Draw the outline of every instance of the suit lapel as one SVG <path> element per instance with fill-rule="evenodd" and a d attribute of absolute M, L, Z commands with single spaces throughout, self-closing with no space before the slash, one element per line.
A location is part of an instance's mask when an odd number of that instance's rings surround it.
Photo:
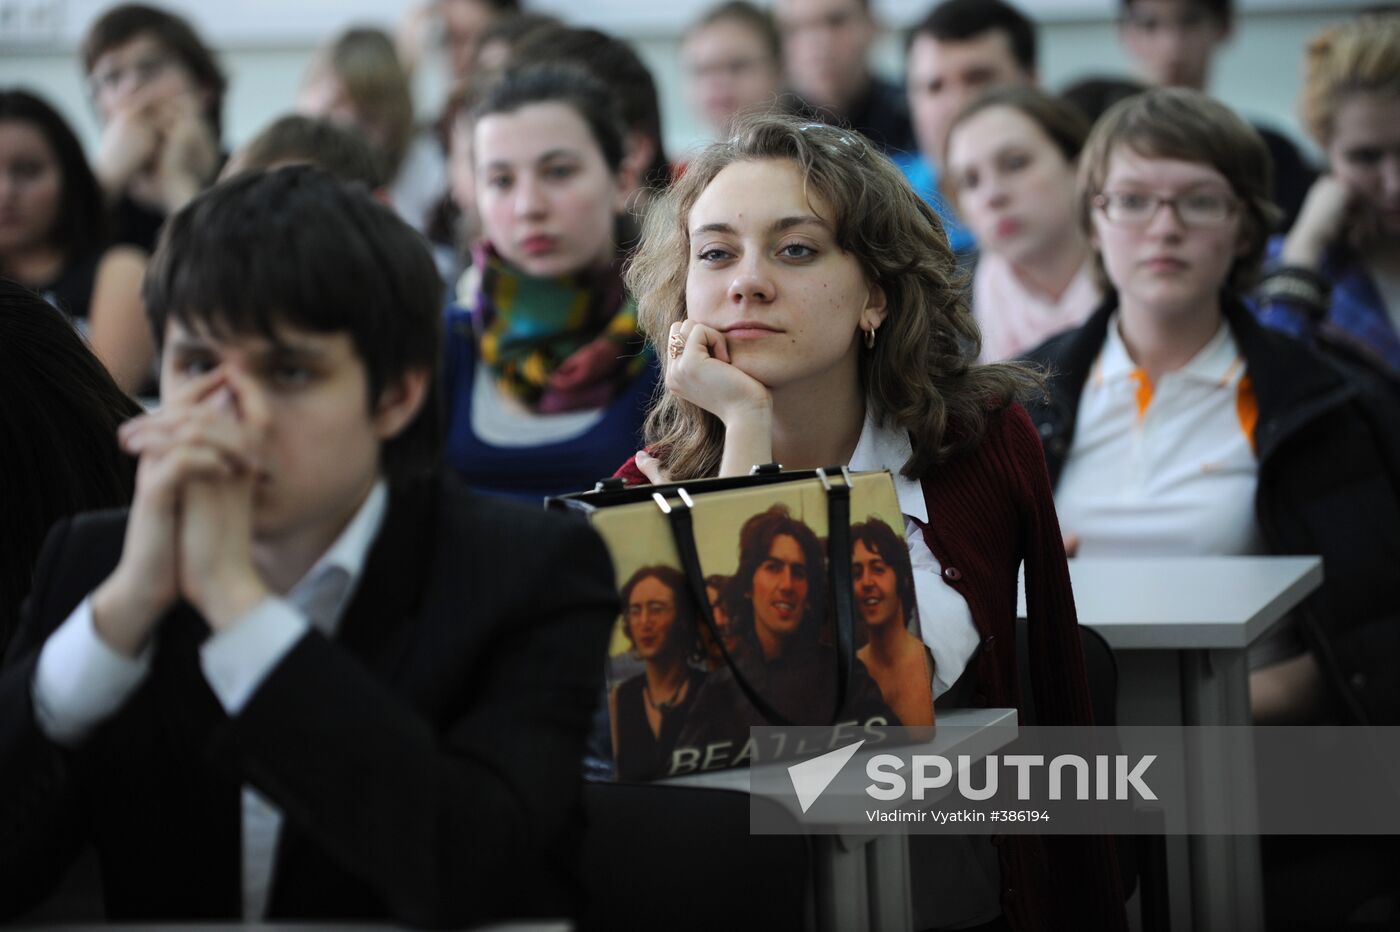
<path fill-rule="evenodd" d="M 438 497 L 436 483 L 425 480 L 392 486 L 383 525 L 371 548 L 361 579 L 339 627 L 336 640 L 387 682 L 402 658 L 409 641 L 406 620 L 418 616 L 430 576 L 436 526 L 435 516 Z"/>
<path fill-rule="evenodd" d="M 426 481 L 391 487 L 383 526 L 372 545 L 354 595 L 339 624 L 336 641 L 384 682 L 391 682 L 404 659 L 422 603 L 435 546 L 436 511 L 438 500 L 436 483 Z M 314 846 L 294 826 L 284 821 L 279 836 L 267 915 L 280 918 L 337 915 L 373 915 L 384 908 Z"/>

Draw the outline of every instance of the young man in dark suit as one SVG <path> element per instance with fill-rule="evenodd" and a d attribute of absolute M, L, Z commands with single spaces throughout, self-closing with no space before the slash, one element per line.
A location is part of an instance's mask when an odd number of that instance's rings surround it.
<path fill-rule="evenodd" d="M 162 409 L 125 424 L 120 440 L 139 460 L 137 490 L 129 512 L 85 515 L 57 526 L 44 547 L 27 610 L 0 679 L 0 915 L 17 915 L 46 894 L 87 839 L 98 851 L 110 919 L 386 918 L 416 924 L 463 924 L 522 915 L 569 915 L 576 901 L 581 755 L 601 684 L 601 661 L 617 605 L 609 558 L 591 529 L 557 516 L 474 497 L 435 476 L 437 417 L 427 408 L 438 358 L 440 282 L 418 235 L 368 196 L 307 167 L 232 179 L 206 193 L 169 221 L 148 274 L 145 297 L 162 350 Z"/>

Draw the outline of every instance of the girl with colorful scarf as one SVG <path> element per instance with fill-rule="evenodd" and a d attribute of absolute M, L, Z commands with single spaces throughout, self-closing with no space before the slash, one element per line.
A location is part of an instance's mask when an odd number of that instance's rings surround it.
<path fill-rule="evenodd" d="M 469 484 L 481 490 L 537 500 L 543 496 L 588 488 L 634 448 L 655 383 L 656 365 L 637 330 L 637 306 L 623 288 L 614 230 L 635 180 L 624 162 L 625 140 L 615 100 L 603 84 L 577 68 L 546 64 L 507 74 L 483 96 L 471 113 L 474 185 L 484 236 L 448 310 L 445 385 L 448 409 L 447 460 Z"/>

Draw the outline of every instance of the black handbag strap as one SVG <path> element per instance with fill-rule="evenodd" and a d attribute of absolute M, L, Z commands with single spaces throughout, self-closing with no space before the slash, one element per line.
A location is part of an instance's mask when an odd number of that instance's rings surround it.
<path fill-rule="evenodd" d="M 816 470 L 826 492 L 828 505 L 828 561 L 835 614 L 837 669 L 836 700 L 830 717 L 833 724 L 845 705 L 855 662 L 855 618 L 851 571 L 850 520 L 850 473 L 844 466 Z M 668 518 L 679 556 L 702 622 L 708 630 L 741 692 L 768 723 L 788 728 L 793 724 L 775 708 L 748 682 L 728 650 L 714 620 L 695 541 L 692 513 L 694 503 L 684 488 L 677 488 L 680 504 L 671 503 L 658 491 L 652 496 Z M 845 481 L 834 485 L 828 477 L 828 472 L 839 472 Z"/>
<path fill-rule="evenodd" d="M 851 477 L 849 471 L 842 466 L 816 470 L 826 491 L 828 508 L 828 562 L 834 607 L 837 662 L 837 698 L 832 718 L 834 724 L 845 704 L 853 674 L 855 658 L 855 616 L 852 574 L 852 548 L 850 540 L 850 511 Z M 839 470 L 843 483 L 833 485 L 828 476 L 828 470 Z"/>
<path fill-rule="evenodd" d="M 693 502 L 683 488 L 677 490 L 682 504 L 673 506 L 658 492 L 653 495 L 657 503 L 668 517 L 680 559 L 701 619 L 717 646 L 740 691 L 766 721 L 773 725 L 789 728 L 792 724 L 757 692 L 743 674 L 727 649 L 713 617 L 713 611 L 706 590 L 695 541 L 692 516 Z"/>

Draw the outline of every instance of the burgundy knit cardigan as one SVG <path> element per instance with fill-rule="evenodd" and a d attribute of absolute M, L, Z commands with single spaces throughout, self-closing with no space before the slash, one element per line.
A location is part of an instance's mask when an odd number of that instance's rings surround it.
<path fill-rule="evenodd" d="M 1066 559 L 1040 440 L 1026 410 L 1017 404 L 989 415 L 986 432 L 976 447 L 930 470 L 921 479 L 930 521 L 923 529 L 925 542 L 943 568 L 943 579 L 965 598 L 984 646 L 977 659 L 975 703 L 988 707 L 1021 707 L 1015 640 L 1019 567 L 1024 561 L 1032 687 L 1039 725 L 1084 725 L 1093 723 L 1089 693 Z M 1001 862 L 1003 912 L 1017 932 L 1127 929 L 1124 900 L 1111 842 L 1099 836 L 994 835 Z M 630 485 L 649 482 L 631 458 L 615 473 Z"/>

